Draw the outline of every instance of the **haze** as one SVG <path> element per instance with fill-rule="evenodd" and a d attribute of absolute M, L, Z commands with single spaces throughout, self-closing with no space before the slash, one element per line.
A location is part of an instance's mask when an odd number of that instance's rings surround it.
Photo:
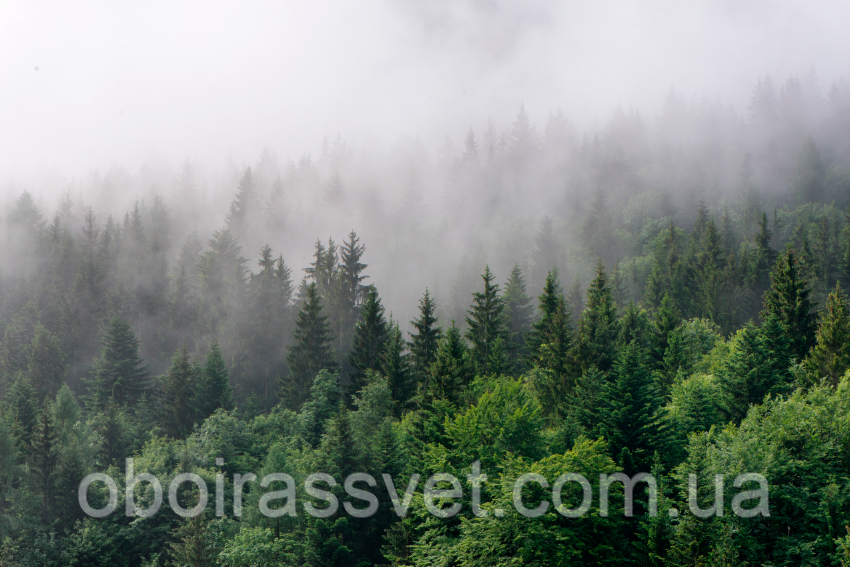
<path fill-rule="evenodd" d="M 237 164 L 252 162 L 266 146 L 282 158 L 317 152 L 323 135 L 355 140 L 374 135 L 388 142 L 405 133 L 435 145 L 448 133 L 457 143 L 468 128 L 484 129 L 489 118 L 506 127 L 522 102 L 536 122 L 558 107 L 582 130 L 599 125 L 619 103 L 653 116 L 672 86 L 687 97 L 717 97 L 741 110 L 758 75 L 803 73 L 814 67 L 826 84 L 848 74 L 850 6 L 845 2 L 553 2 L 549 1 L 401 2 L 372 0 L 357 2 L 252 2 L 248 4 L 148 2 L 143 4 L 106 2 L 62 3 L 3 2 L 0 14 L 0 171 L 6 181 L 29 179 L 35 167 L 54 167 L 67 179 L 117 164 L 134 171 L 153 157 L 178 163 L 187 157 L 215 166 L 230 158 Z"/>

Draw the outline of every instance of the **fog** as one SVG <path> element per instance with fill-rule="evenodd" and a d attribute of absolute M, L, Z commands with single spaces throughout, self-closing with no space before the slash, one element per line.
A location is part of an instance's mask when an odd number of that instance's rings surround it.
<path fill-rule="evenodd" d="M 89 207 L 101 222 L 122 219 L 138 201 L 142 215 L 161 197 L 174 224 L 166 250 L 172 279 L 183 240 L 195 230 L 202 244 L 222 225 L 247 167 L 253 168 L 258 204 L 268 209 L 236 234 L 253 271 L 259 248 L 266 243 L 283 256 L 299 281 L 317 239 L 341 241 L 353 228 L 367 246 L 368 273 L 397 319 L 409 321 L 425 286 L 435 291 L 444 325 L 450 317 L 464 318 L 463 305 L 485 262 L 502 281 L 515 262 L 527 272 L 531 295 L 536 295 L 545 272 L 538 242 L 544 214 L 552 219 L 559 248 L 551 260 L 567 283 L 578 277 L 585 286 L 598 254 L 610 265 L 640 251 L 640 242 L 587 253 L 587 240 L 579 242 L 595 190 L 614 206 L 614 226 L 636 236 L 647 219 L 691 225 L 700 198 L 719 214 L 721 204 L 733 201 L 743 156 L 752 154 L 752 176 L 765 195 L 786 193 L 802 139 L 813 136 L 832 166 L 845 160 L 846 136 L 837 131 L 850 68 L 849 5 L 839 1 L 804 5 L 798 2 L 390 2 L 372 0 L 360 2 L 146 3 L 2 4 L 0 15 L 0 191 L 6 211 L 28 190 L 47 223 L 66 201 L 65 228 L 75 235 Z M 754 87 L 771 76 L 770 97 L 778 95 L 791 136 L 778 150 L 753 108 Z M 3 255 L 4 273 L 28 273 L 27 258 L 10 248 Z M 516 135 L 521 106 L 528 119 L 529 158 Z M 613 165 L 592 156 L 617 156 Z M 751 220 L 741 221 L 742 234 L 750 230 Z"/>
<path fill-rule="evenodd" d="M 421 137 L 430 146 L 449 134 L 457 143 L 468 128 L 483 129 L 489 119 L 504 127 L 522 102 L 537 122 L 558 107 L 582 129 L 600 126 L 618 104 L 653 116 L 671 87 L 688 97 L 717 97 L 741 110 L 757 77 L 767 74 L 779 77 L 814 69 L 827 83 L 849 73 L 847 26 L 850 10 L 846 2 L 626 2 L 478 1 L 394 2 L 369 0 L 361 2 L 255 2 L 237 7 L 231 3 L 49 3 L 5 2 L 0 9 L 0 165 L 4 179 L 29 179 L 34 167 L 55 167 L 62 176 L 79 179 L 89 171 L 118 164 L 133 172 L 153 158 L 178 163 L 187 157 L 214 167 L 231 158 L 236 164 L 251 163 L 266 146 L 282 158 L 317 152 L 323 135 L 357 141 L 373 136 L 390 142 L 403 133 Z"/>

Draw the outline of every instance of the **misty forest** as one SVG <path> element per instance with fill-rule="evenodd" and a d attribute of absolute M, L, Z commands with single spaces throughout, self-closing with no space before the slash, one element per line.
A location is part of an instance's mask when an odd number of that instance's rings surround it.
<path fill-rule="evenodd" d="M 269 149 L 248 164 L 151 161 L 134 173 L 117 166 L 54 187 L 58 200 L 20 182 L 2 214 L 3 270 L 0 279 L 0 566 L 200 566 L 815 565 L 850 566 L 850 86 L 845 81 L 822 86 L 814 73 L 754 81 L 749 106 L 740 112 L 721 100 L 670 94 L 654 116 L 617 107 L 601 127 L 580 131 L 562 110 L 534 117 L 520 104 L 502 127 L 491 121 L 432 148 L 413 135 L 391 143 L 332 135 L 300 158 L 281 160 Z M 511 505 L 513 481 L 522 473 L 539 473 L 551 483 L 565 471 L 584 474 L 598 496 L 599 474 L 651 472 L 658 481 L 658 514 L 650 515 L 645 485 L 636 485 L 634 515 L 624 516 L 622 487 L 612 486 L 611 513 L 600 516 L 597 496 L 583 517 L 567 518 L 552 509 L 540 518 L 524 518 Z M 183 519 L 166 506 L 151 517 L 126 517 L 124 485 L 126 457 L 166 486 L 178 473 L 195 472 L 211 486 L 210 505 L 198 517 Z M 452 473 L 464 484 L 461 513 L 444 520 L 426 512 L 420 482 L 405 517 L 399 517 L 380 479 L 386 472 L 399 488 L 439 472 Z M 298 506 L 274 518 L 259 513 L 260 483 L 245 483 L 242 515 L 233 513 L 233 474 L 286 472 L 296 479 Z M 105 518 L 89 518 L 78 504 L 78 485 L 91 472 L 107 472 L 119 486 L 117 511 Z M 740 517 L 731 513 L 735 477 L 742 472 L 762 473 L 770 484 L 770 516 Z M 357 471 L 377 478 L 378 513 L 364 520 L 345 513 L 342 479 Z M 316 471 L 333 475 L 341 512 L 325 519 L 304 514 L 304 478 Z M 698 505 L 705 510 L 715 502 L 715 474 L 724 477 L 724 514 L 704 520 L 689 512 L 688 475 L 698 474 Z M 487 476 L 481 499 L 486 518 L 473 514 L 467 477 L 475 460 Z M 212 492 L 219 472 L 225 475 L 224 515 L 217 516 Z M 522 494 L 529 509 L 552 494 L 531 483 Z M 135 486 L 136 505 L 146 509 L 154 496 L 149 482 Z M 108 493 L 101 482 L 88 491 L 93 508 L 104 507 Z M 577 506 L 581 490 L 574 484 L 564 487 L 564 505 Z M 199 497 L 189 483 L 177 495 L 188 509 Z"/>

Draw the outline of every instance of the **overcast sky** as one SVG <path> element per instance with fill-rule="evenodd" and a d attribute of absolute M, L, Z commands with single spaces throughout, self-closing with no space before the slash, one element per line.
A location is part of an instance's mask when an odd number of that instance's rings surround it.
<path fill-rule="evenodd" d="M 633 106 L 652 117 L 672 86 L 687 96 L 718 96 L 742 109 L 757 76 L 768 73 L 779 79 L 815 67 L 824 88 L 840 77 L 850 77 L 850 1 L 658 1 L 588 2 L 431 0 L 427 1 L 229 2 L 42 2 L 5 0 L 0 3 L 0 171 L 23 171 L 35 165 L 55 165 L 68 176 L 117 163 L 133 170 L 152 155 L 180 162 L 185 157 L 205 161 L 231 158 L 237 163 L 255 161 L 262 147 L 269 146 L 282 158 L 316 150 L 324 134 L 352 140 L 375 134 L 388 142 L 403 133 L 422 136 L 429 144 L 449 133 L 457 142 L 469 126 L 480 130 L 491 116 L 499 127 L 507 126 L 522 101 L 540 126 L 550 110 L 559 107 L 582 128 L 604 121 L 616 105 Z"/>

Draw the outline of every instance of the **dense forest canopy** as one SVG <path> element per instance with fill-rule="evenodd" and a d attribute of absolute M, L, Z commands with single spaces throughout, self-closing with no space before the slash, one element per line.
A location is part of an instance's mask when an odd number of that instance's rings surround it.
<path fill-rule="evenodd" d="M 0 290 L 0 565 L 850 565 L 850 207 L 850 84 L 821 85 L 813 71 L 781 79 L 759 77 L 743 113 L 717 99 L 687 98 L 672 90 L 657 117 L 618 107 L 601 130 L 581 131 L 558 108 L 545 117 L 530 117 L 523 105 L 504 129 L 491 122 L 433 149 L 411 136 L 387 145 L 326 138 L 317 152 L 281 161 L 268 149 L 252 164 L 205 169 L 188 159 L 178 166 L 152 164 L 132 173 L 117 167 L 68 184 L 57 202 L 18 182 L 0 224 L 3 246 Z M 465 490 L 461 514 L 446 520 L 427 515 L 420 491 L 402 520 L 382 493 L 377 514 L 369 519 L 261 515 L 258 509 L 264 489 L 249 485 L 241 517 L 232 510 L 233 473 L 287 472 L 299 484 L 313 472 L 389 474 L 403 487 L 412 476 L 447 472 L 465 480 L 476 460 L 488 475 L 482 506 L 509 510 L 504 518 L 474 516 Z M 599 473 L 652 472 L 659 480 L 659 515 L 650 515 L 642 492 L 634 516 L 600 515 L 597 500 L 584 518 L 523 518 L 510 507 L 512 480 L 529 471 L 553 481 L 565 472 L 583 473 L 597 488 Z M 123 516 L 125 458 L 166 482 L 181 472 L 197 472 L 213 487 L 216 473 L 226 472 L 225 514 L 183 519 L 166 510 L 147 519 Z M 687 513 L 689 474 L 699 474 L 701 508 L 713 503 L 714 474 L 724 475 L 728 508 L 737 474 L 759 472 L 770 481 L 770 517 L 700 519 Z M 118 512 L 102 520 L 85 517 L 76 499 L 80 480 L 94 471 L 108 472 L 122 487 Z M 152 492 L 141 483 L 135 500 L 150 503 Z"/>

